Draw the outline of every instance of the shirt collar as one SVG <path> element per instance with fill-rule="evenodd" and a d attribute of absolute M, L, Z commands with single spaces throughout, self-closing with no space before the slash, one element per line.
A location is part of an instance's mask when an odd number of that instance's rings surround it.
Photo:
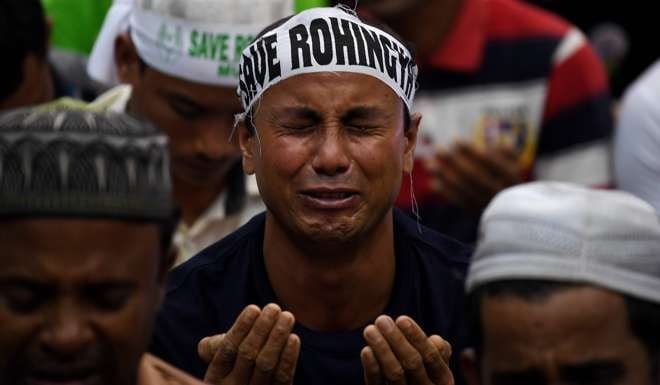
<path fill-rule="evenodd" d="M 486 37 L 486 21 L 488 10 L 489 0 L 463 0 L 455 22 L 449 33 L 446 37 L 437 51 L 426 60 L 429 65 L 440 68 L 462 72 L 473 72 L 478 69 L 482 61 L 484 48 Z"/>

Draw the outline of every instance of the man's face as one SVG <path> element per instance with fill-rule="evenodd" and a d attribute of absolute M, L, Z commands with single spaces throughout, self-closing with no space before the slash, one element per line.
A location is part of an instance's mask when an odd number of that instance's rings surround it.
<path fill-rule="evenodd" d="M 234 88 L 199 84 L 166 75 L 152 68 L 147 68 L 129 81 L 133 86 L 132 105 L 134 112 L 143 116 L 164 130 L 170 138 L 170 147 L 172 166 L 172 174 L 176 181 L 200 187 L 222 184 L 229 169 L 240 160 L 240 152 L 237 140 L 230 141 L 235 115 L 242 110 Z"/>
<path fill-rule="evenodd" d="M 480 363 L 480 373 L 473 364 L 468 364 L 467 377 L 471 378 L 470 385 L 550 384 L 611 385 L 641 385 L 650 384 L 650 373 L 649 360 L 643 345 L 630 329 L 625 302 L 621 296 L 608 291 L 587 287 L 558 291 L 546 299 L 531 301 L 507 295 L 483 298 L 481 307 L 483 338 L 483 351 Z"/>
<path fill-rule="evenodd" d="M 409 129 L 404 132 L 404 113 L 403 102 L 390 88 L 380 81 L 367 75 L 347 73 L 315 73 L 296 76 L 283 81 L 267 90 L 255 106 L 255 123 L 258 135 L 249 135 L 244 127 L 241 132 L 241 143 L 244 153 L 244 168 L 249 173 L 255 172 L 262 197 L 272 216 L 287 231 L 308 241 L 344 241 L 368 233 L 390 216 L 393 202 L 400 189 L 402 171 L 410 171 L 419 118 L 414 117 Z"/>
<path fill-rule="evenodd" d="M 94 384 L 103 385 L 125 385 L 134 383 L 137 365 L 150 337 L 152 324 L 162 297 L 162 278 L 159 231 L 157 225 L 105 220 L 60 219 L 31 219 L 2 222 L 0 234 L 2 249 L 0 258 L 0 383 L 16 385 Z"/>

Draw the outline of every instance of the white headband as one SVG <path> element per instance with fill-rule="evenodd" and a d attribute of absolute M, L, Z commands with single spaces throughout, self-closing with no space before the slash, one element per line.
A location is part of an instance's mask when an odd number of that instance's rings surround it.
<path fill-rule="evenodd" d="M 118 84 L 114 56 L 114 41 L 119 34 L 130 30 L 132 40 L 141 59 L 156 70 L 175 77 L 204 84 L 234 87 L 238 84 L 238 64 L 242 50 L 250 44 L 257 33 L 265 26 L 264 19 L 270 22 L 284 14 L 290 14 L 293 10 L 293 1 L 281 1 L 275 4 L 269 13 L 253 11 L 251 15 L 238 14 L 227 18 L 238 22 L 212 22 L 192 21 L 185 18 L 166 15 L 156 11 L 143 9 L 136 5 L 134 0 L 116 0 L 107 16 L 102 30 L 96 42 L 88 64 L 88 71 L 91 77 L 106 84 Z"/>
<path fill-rule="evenodd" d="M 299 13 L 277 28 L 260 37 L 243 52 L 239 66 L 239 81 L 238 92 L 245 111 L 249 111 L 256 100 L 270 87 L 285 79 L 301 74 L 323 72 L 351 72 L 373 76 L 385 83 L 401 98 L 410 110 L 416 89 L 417 67 L 409 50 L 394 37 L 379 29 L 366 24 L 348 10 L 342 7 L 315 8 Z"/>
<path fill-rule="evenodd" d="M 263 26 L 193 22 L 183 19 L 166 16 L 152 11 L 137 9 L 132 12 L 130 22 L 132 39 L 141 58 L 150 66 L 166 74 L 191 81 L 211 85 L 236 86 L 238 79 L 237 69 L 241 51 L 251 43 L 255 36 Z"/>

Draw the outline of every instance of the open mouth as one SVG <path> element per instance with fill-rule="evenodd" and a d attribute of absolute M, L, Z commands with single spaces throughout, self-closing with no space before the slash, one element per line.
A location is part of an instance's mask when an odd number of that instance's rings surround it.
<path fill-rule="evenodd" d="M 324 200 L 340 200 L 348 198 L 356 194 L 349 192 L 318 192 L 312 191 L 310 192 L 306 192 L 305 194 L 312 198 Z"/>
<path fill-rule="evenodd" d="M 329 189 L 313 189 L 301 191 L 301 195 L 305 204 L 313 208 L 322 209 L 343 209 L 350 208 L 357 204 L 360 196 L 356 191 L 344 189 L 331 190 Z"/>

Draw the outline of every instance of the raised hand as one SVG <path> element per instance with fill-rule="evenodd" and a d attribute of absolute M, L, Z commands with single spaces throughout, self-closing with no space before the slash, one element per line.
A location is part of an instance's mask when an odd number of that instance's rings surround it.
<path fill-rule="evenodd" d="M 436 335 L 428 337 L 416 323 L 410 317 L 404 316 L 397 318 L 396 322 L 387 316 L 379 316 L 373 325 L 369 325 L 364 331 L 364 336 L 368 344 L 361 352 L 361 356 L 366 385 L 392 384 L 399 385 L 407 384 L 422 385 L 453 385 L 454 381 L 453 376 L 448 366 L 449 359 L 451 355 L 451 347 L 448 342 Z"/>
<path fill-rule="evenodd" d="M 262 310 L 254 305 L 247 306 L 239 316 L 230 330 L 223 334 L 204 338 L 198 343 L 198 351 L 201 358 L 209 364 L 204 381 L 216 385 L 290 385 L 293 381 L 300 348 L 300 341 L 299 337 L 291 333 L 295 320 L 291 312 L 283 311 L 275 304 L 269 304 Z"/>

